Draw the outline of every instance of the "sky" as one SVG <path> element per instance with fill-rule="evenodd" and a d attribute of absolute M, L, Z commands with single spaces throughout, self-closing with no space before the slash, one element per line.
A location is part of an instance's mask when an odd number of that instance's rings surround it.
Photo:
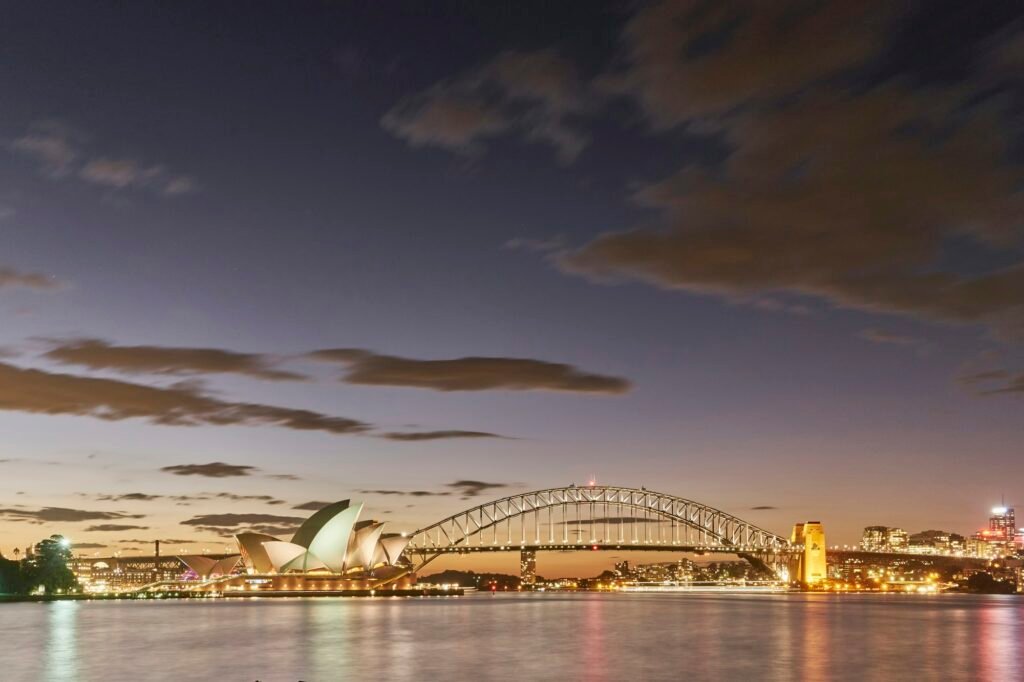
<path fill-rule="evenodd" d="M 0 552 L 63 532 L 82 553 L 145 552 L 156 538 L 188 552 L 222 549 L 242 529 L 287 533 L 319 503 L 357 498 L 392 530 L 414 530 L 490 498 L 588 480 L 653 489 L 706 503 L 785 536 L 796 521 L 823 520 L 830 543 L 855 543 L 866 524 L 972 533 L 999 500 L 1024 506 L 1024 136 L 1024 13 L 1012 2 L 677 2 L 246 3 L 14 3 L 0 29 Z M 543 559 L 540 573 L 608 564 L 602 557 Z"/>

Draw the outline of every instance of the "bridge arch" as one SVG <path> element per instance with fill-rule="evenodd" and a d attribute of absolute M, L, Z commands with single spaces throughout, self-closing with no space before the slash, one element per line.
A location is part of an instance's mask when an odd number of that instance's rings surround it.
<path fill-rule="evenodd" d="M 405 554 L 419 568 L 442 554 L 476 551 L 509 551 L 528 546 L 541 549 L 603 548 L 620 547 L 755 554 L 785 552 L 791 548 L 788 540 L 725 512 L 695 501 L 649 490 L 606 485 L 572 486 L 516 494 L 478 505 L 411 533 Z"/>

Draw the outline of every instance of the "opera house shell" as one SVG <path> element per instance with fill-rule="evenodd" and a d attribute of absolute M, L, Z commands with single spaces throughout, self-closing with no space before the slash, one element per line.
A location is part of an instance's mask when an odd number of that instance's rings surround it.
<path fill-rule="evenodd" d="M 401 555 L 410 539 L 397 534 L 383 534 L 383 523 L 371 520 L 359 521 L 363 503 L 351 504 L 349 499 L 326 506 L 314 514 L 301 525 L 289 542 L 269 535 L 257 533 L 242 533 L 235 536 L 246 572 L 250 574 L 274 574 L 297 573 L 365 574 L 371 571 L 384 572 L 399 565 Z"/>

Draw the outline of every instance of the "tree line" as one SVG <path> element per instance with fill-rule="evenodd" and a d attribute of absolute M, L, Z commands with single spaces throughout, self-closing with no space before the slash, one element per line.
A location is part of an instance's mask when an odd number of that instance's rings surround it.
<path fill-rule="evenodd" d="M 69 542 L 62 535 L 53 535 L 37 544 L 33 553 L 19 561 L 11 560 L 0 556 L 0 594 L 14 594 L 19 595 L 35 593 L 41 591 L 47 594 L 67 593 L 78 589 L 78 583 L 71 569 L 72 554 Z"/>

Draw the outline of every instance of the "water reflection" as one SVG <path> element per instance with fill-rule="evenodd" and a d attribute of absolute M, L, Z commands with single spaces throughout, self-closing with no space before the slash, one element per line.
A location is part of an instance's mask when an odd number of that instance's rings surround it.
<path fill-rule="evenodd" d="M 46 604 L 47 614 L 47 630 L 45 660 L 45 669 L 46 679 L 73 682 L 79 680 L 78 659 L 78 633 L 77 620 L 82 603 L 69 601 L 61 601 Z"/>
<path fill-rule="evenodd" d="M 70 602 L 0 605 L 0 681 L 87 682 L 226 680 L 307 680 L 384 679 L 393 682 L 432 680 L 628 680 L 641 679 L 840 680 L 937 679 L 1000 680 L 1024 679 L 1017 651 L 1024 640 L 1024 598 L 947 595 L 931 597 L 894 596 L 634 594 L 508 595 L 437 599 L 275 599 L 162 602 Z"/>

